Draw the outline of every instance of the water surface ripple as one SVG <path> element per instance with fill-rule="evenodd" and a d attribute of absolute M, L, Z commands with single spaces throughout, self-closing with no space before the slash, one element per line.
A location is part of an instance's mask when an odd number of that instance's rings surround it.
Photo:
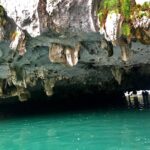
<path fill-rule="evenodd" d="M 57 113 L 52 113 L 44 115 L 23 116 L 11 117 L 1 117 L 0 122 L 0 150 L 62 150 L 112 150 L 150 150 L 150 110 L 108 110 L 101 110 L 77 112 Z"/>

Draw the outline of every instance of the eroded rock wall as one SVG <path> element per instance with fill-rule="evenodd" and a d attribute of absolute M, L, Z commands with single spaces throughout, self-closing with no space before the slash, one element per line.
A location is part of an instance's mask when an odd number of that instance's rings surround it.
<path fill-rule="evenodd" d="M 104 0 L 38 0 L 28 1 L 16 0 L 15 2 L 12 0 L 0 0 L 0 56 L 0 97 L 3 98 L 18 96 L 21 102 L 30 98 L 32 91 L 40 90 L 44 90 L 46 95 L 51 96 L 59 90 L 59 87 L 66 87 L 80 89 L 80 91 L 92 91 L 92 87 L 97 89 L 97 91 L 122 91 L 149 87 L 149 83 L 150 69 L 149 71 L 150 49 L 149 44 L 150 40 L 150 36 L 149 32 L 150 28 L 149 17 L 147 7 L 148 2 L 142 11 L 142 16 L 136 20 L 134 19 L 136 15 L 130 16 L 130 20 L 123 19 L 123 14 L 116 11 L 116 3 L 112 3 L 112 1 Z M 133 4 L 138 6 L 137 9 L 143 9 L 143 4 L 138 5 L 140 1 L 132 1 L 132 3 L 127 5 L 125 9 L 132 6 Z M 130 28 L 129 24 L 134 24 L 133 28 Z M 99 29 L 101 31 L 105 35 L 100 35 Z M 144 15 L 146 18 L 146 22 L 143 22 Z M 106 6 L 107 13 L 103 10 Z M 99 18 L 101 14 L 105 17 Z M 111 10 L 115 7 L 115 11 Z M 110 9 L 109 7 L 115 5 Z M 125 4 L 126 0 L 122 3 Z"/>

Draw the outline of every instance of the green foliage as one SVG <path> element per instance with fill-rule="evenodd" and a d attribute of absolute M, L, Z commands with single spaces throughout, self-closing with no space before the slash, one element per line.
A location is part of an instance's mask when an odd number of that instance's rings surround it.
<path fill-rule="evenodd" d="M 131 13 L 130 6 L 130 0 L 121 0 L 121 12 L 122 14 L 125 18 L 127 21 L 130 17 L 130 11 Z"/>
<path fill-rule="evenodd" d="M 118 12 L 119 0 L 103 0 L 101 4 L 100 11 L 99 9 L 98 16 L 102 26 L 103 22 L 104 23 L 107 16 L 107 14 L 109 11 Z"/>
<path fill-rule="evenodd" d="M 117 0 L 104 0 L 103 7 L 105 9 L 109 9 L 107 10 L 113 9 L 118 7 L 119 1 Z"/>
<path fill-rule="evenodd" d="M 138 15 L 140 15 L 137 17 L 142 18 L 144 16 L 150 17 L 149 16 L 150 14 L 146 13 L 148 12 L 143 11 L 139 11 Z"/>
<path fill-rule="evenodd" d="M 131 35 L 131 28 L 130 30 L 131 26 L 130 28 L 129 24 L 125 23 L 122 25 L 121 32 L 122 30 L 122 35 L 126 36 L 127 37 Z"/>
<path fill-rule="evenodd" d="M 142 18 L 143 16 L 150 17 L 150 2 L 145 2 L 142 6 L 140 5 L 132 5 L 132 4 L 131 0 L 102 0 L 100 6 L 100 8 L 98 14 L 99 19 L 100 23 L 100 24 L 102 27 L 105 23 L 108 13 L 114 13 L 112 12 L 119 13 L 120 13 L 123 19 L 123 22 L 125 22 L 122 27 L 121 29 L 121 33 L 125 36 L 129 36 L 131 35 L 131 31 L 132 25 L 131 27 L 133 20 L 135 20 L 137 18 Z"/>
<path fill-rule="evenodd" d="M 107 10 L 103 11 L 99 11 L 98 15 L 100 23 L 101 23 L 101 25 L 104 23 L 108 12 Z"/>
<path fill-rule="evenodd" d="M 142 5 L 142 9 L 150 9 L 150 2 L 146 2 Z"/>

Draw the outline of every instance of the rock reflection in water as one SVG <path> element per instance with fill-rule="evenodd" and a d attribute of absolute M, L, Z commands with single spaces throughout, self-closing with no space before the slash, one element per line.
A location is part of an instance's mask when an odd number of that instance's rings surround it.
<path fill-rule="evenodd" d="M 125 94 L 125 96 L 126 100 L 129 108 L 149 108 L 150 106 L 150 90 L 142 90 L 138 91 L 132 91 L 123 93 Z"/>

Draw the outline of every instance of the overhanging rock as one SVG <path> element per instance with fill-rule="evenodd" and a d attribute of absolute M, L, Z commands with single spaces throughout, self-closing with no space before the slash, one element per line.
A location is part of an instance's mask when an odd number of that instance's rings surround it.
<path fill-rule="evenodd" d="M 150 83 L 149 79 L 150 75 L 150 54 L 150 25 L 147 7 L 150 3 L 138 4 L 137 0 L 127 6 L 134 7 L 136 12 L 139 8 L 143 16 L 133 15 L 135 13 L 130 9 L 132 13 L 126 19 L 126 14 L 124 14 L 124 8 L 119 12 L 110 10 L 110 5 L 116 10 L 116 4 L 111 4 L 106 0 L 101 1 L 99 0 L 46 0 L 34 0 L 31 2 L 19 0 L 14 1 L 12 0 L 0 0 L 1 7 L 0 8 L 0 35 L 1 39 L 0 46 L 0 97 L 3 98 L 18 96 L 21 101 L 24 101 L 30 98 L 30 93 L 33 91 L 45 90 L 46 95 L 50 96 L 56 93 L 62 87 L 69 89 L 79 89 L 79 91 L 91 91 L 95 89 L 98 91 L 105 91 L 109 92 L 116 91 L 120 91 L 144 89 L 150 88 Z M 108 27 L 110 16 L 115 16 L 115 20 L 111 19 L 113 29 Z M 105 15 L 105 20 L 101 19 L 101 14 Z M 107 15 L 103 10 L 105 7 L 107 11 Z M 104 35 L 100 35 L 99 30 L 101 30 Z M 133 24 L 132 29 L 129 25 Z M 138 18 L 135 20 L 135 16 Z"/>

